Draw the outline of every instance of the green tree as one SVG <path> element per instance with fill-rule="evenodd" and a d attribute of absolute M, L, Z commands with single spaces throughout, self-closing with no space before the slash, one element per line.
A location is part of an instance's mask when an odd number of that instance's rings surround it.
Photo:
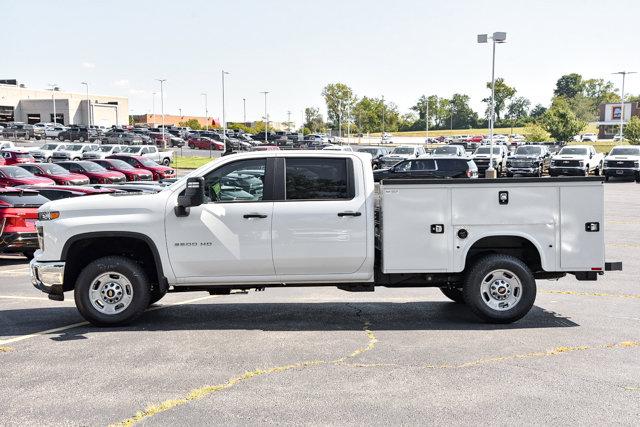
<path fill-rule="evenodd" d="M 128 121 L 129 125 L 134 125 L 136 123 L 134 118 L 133 116 L 129 116 L 129 117 Z"/>
<path fill-rule="evenodd" d="M 328 116 L 329 121 L 337 128 L 339 122 L 346 123 L 356 101 L 356 99 L 351 88 L 345 84 L 341 83 L 332 83 L 325 86 L 322 93 L 326 103 Z"/>
<path fill-rule="evenodd" d="M 449 104 L 451 113 L 453 114 L 453 127 L 456 129 L 468 129 L 476 126 L 478 119 L 478 115 L 469 105 L 470 97 L 467 95 L 455 93 L 450 100 Z"/>
<path fill-rule="evenodd" d="M 194 130 L 199 130 L 202 128 L 200 124 L 197 119 L 188 119 L 190 120 L 183 121 L 178 123 L 178 126 L 185 127 L 189 127 Z"/>
<path fill-rule="evenodd" d="M 501 114 L 505 107 L 507 101 L 513 97 L 517 91 L 516 89 L 506 84 L 503 78 L 498 78 L 495 80 L 494 101 L 494 109 L 496 117 L 496 121 L 499 121 L 501 117 Z M 482 100 L 487 104 L 487 116 L 488 118 L 491 106 L 491 98 L 490 96 Z M 492 87 L 491 82 L 487 82 L 487 87 L 490 91 Z"/>
<path fill-rule="evenodd" d="M 559 78 L 556 83 L 556 87 L 554 90 L 554 96 L 562 96 L 566 98 L 572 98 L 579 94 L 583 92 L 583 88 L 582 75 L 575 73 L 564 75 Z"/>
<path fill-rule="evenodd" d="M 630 96 L 625 96 L 627 102 L 639 102 L 640 104 L 640 95 L 628 95 Z M 619 103 L 619 98 L 617 100 Z"/>
<path fill-rule="evenodd" d="M 527 140 L 527 141 L 532 142 L 542 142 L 549 141 L 550 137 L 548 132 L 540 125 L 536 123 L 528 123 L 525 127 L 523 134 Z"/>
<path fill-rule="evenodd" d="M 537 104 L 531 111 L 530 113 L 530 117 L 536 120 L 542 117 L 546 111 L 548 109 L 541 104 Z"/>
<path fill-rule="evenodd" d="M 586 122 L 578 118 L 572 110 L 567 100 L 563 97 L 556 97 L 553 101 L 552 105 L 545 113 L 542 119 L 542 125 L 544 129 L 550 133 L 552 137 L 559 141 L 567 141 L 571 140 L 573 136 L 577 134 L 586 126 Z"/>
<path fill-rule="evenodd" d="M 314 133 L 321 132 L 325 130 L 325 124 L 322 116 L 318 108 L 312 107 L 306 107 L 305 110 L 305 122 L 304 127 L 309 129 L 310 133 Z"/>
<path fill-rule="evenodd" d="M 601 79 L 588 79 L 583 82 L 583 93 L 587 98 L 591 99 L 596 109 L 600 104 L 604 103 L 619 102 L 619 96 L 616 92 L 614 84 L 612 82 Z"/>
<path fill-rule="evenodd" d="M 389 102 L 385 102 L 380 98 L 370 98 L 365 96 L 359 100 L 354 106 L 352 114 L 357 127 L 360 132 L 380 132 L 382 129 L 382 119 L 384 113 L 384 131 L 394 131 L 398 130 L 400 120 L 397 106 L 393 103 Z"/>
<path fill-rule="evenodd" d="M 625 138 L 630 142 L 630 144 L 636 145 L 640 145 L 640 118 L 636 116 L 632 116 L 624 129 L 623 133 Z"/>
<path fill-rule="evenodd" d="M 514 97 L 511 101 L 507 108 L 505 117 L 511 121 L 515 122 L 524 120 L 529 116 L 529 112 L 530 102 L 528 98 L 522 97 Z"/>

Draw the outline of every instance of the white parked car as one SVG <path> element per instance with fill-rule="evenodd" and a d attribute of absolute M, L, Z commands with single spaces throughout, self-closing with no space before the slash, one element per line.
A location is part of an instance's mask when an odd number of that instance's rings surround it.
<path fill-rule="evenodd" d="M 633 179 L 640 183 L 640 146 L 623 145 L 614 147 L 604 159 L 604 174 L 606 181 L 613 177 Z"/>
<path fill-rule="evenodd" d="M 158 193 L 80 197 L 50 201 L 39 207 L 37 224 L 40 247 L 30 264 L 32 284 L 55 300 L 64 300 L 64 291 L 73 292 L 80 314 L 93 324 L 106 326 L 128 323 L 142 315 L 149 306 L 171 291 L 207 291 L 224 295 L 236 289 L 318 285 L 350 291 L 374 291 L 376 286 L 439 287 L 449 299 L 465 303 L 473 313 L 486 322 L 509 323 L 526 316 L 536 300 L 536 279 L 559 279 L 570 273 L 578 280 L 594 281 L 607 270 L 622 270 L 622 264 L 605 262 L 604 189 L 600 182 L 585 178 L 541 179 L 536 183 L 513 180 L 495 182 L 478 179 L 412 179 L 383 181 L 376 193 L 370 155 L 351 152 L 262 151 L 223 157 L 206 165 Z M 284 187 L 278 190 L 262 179 L 267 176 Z"/>
<path fill-rule="evenodd" d="M 492 151 L 490 145 L 478 147 L 472 156 L 472 157 L 478 168 L 478 175 L 483 176 L 489 167 L 490 159 L 493 161 L 493 167 L 496 171 L 499 177 L 503 172 L 506 172 L 507 162 L 507 157 L 509 154 L 508 148 L 504 145 L 498 145 L 494 144 L 493 149 L 493 155 L 491 155 Z"/>
<path fill-rule="evenodd" d="M 393 135 L 389 133 L 385 132 L 384 132 L 381 137 L 381 144 L 388 143 L 393 143 Z"/>
<path fill-rule="evenodd" d="M 601 153 L 597 153 L 593 146 L 587 145 L 566 145 L 557 154 L 552 157 L 549 169 L 550 176 L 572 175 L 587 176 L 592 172 L 596 175 L 601 175 L 604 165 L 604 155 Z"/>
<path fill-rule="evenodd" d="M 84 152 L 94 151 L 98 150 L 99 145 L 92 143 L 86 143 L 84 144 L 65 144 L 53 151 L 51 158 L 53 162 L 73 160 L 74 161 L 81 160 Z"/>
<path fill-rule="evenodd" d="M 120 154 L 139 156 L 147 157 L 155 161 L 160 164 L 167 166 L 169 166 L 173 158 L 174 152 L 172 151 L 160 151 L 156 146 L 144 145 L 139 146 L 128 146 L 121 150 Z"/>
<path fill-rule="evenodd" d="M 582 134 L 580 140 L 582 142 L 597 142 L 597 135 L 593 133 L 584 133 L 586 134 Z"/>
<path fill-rule="evenodd" d="M 438 147 L 431 151 L 430 155 L 435 156 L 466 156 L 466 151 L 462 145 L 452 144 L 450 145 L 446 145 Z"/>
<path fill-rule="evenodd" d="M 14 142 L 12 141 L 4 141 L 0 142 L 0 150 L 11 149 L 15 149 L 17 148 Z"/>
<path fill-rule="evenodd" d="M 67 130 L 68 128 L 64 126 L 60 125 L 52 125 L 54 126 L 49 126 L 45 128 L 44 133 L 44 137 L 47 138 L 57 139 L 60 133 Z"/>
<path fill-rule="evenodd" d="M 403 160 L 415 157 L 426 155 L 425 149 L 421 146 L 398 146 L 393 149 L 390 153 L 384 156 L 380 160 L 380 168 L 386 168 L 390 167 Z"/>
<path fill-rule="evenodd" d="M 351 146 L 347 145 L 330 145 L 322 148 L 322 150 L 335 151 L 352 152 L 353 150 Z"/>
<path fill-rule="evenodd" d="M 105 159 L 108 156 L 113 155 L 119 153 L 124 149 L 129 146 L 123 145 L 112 145 L 106 144 L 104 145 L 100 145 L 97 150 L 93 151 L 84 152 L 82 157 L 84 161 L 85 160 Z"/>
<path fill-rule="evenodd" d="M 41 146 L 34 149 L 30 151 L 31 156 L 35 158 L 39 162 L 52 162 L 53 156 L 54 151 L 72 144 L 66 144 L 54 142 L 46 143 Z"/>
<path fill-rule="evenodd" d="M 503 135 L 493 135 L 493 141 L 494 145 L 506 145 L 509 143 L 509 139 L 507 136 Z M 485 145 L 490 145 L 491 143 L 491 137 L 487 137 L 482 139 L 482 144 Z"/>

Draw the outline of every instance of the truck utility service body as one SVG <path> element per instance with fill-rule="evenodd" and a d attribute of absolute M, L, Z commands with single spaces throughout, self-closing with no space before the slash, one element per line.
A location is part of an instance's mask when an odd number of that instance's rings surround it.
<path fill-rule="evenodd" d="M 355 152 L 275 151 L 227 156 L 201 167 L 157 194 L 133 195 L 103 195 L 50 202 L 41 207 L 38 228 L 41 247 L 31 264 L 33 284 L 54 299 L 62 299 L 64 291 L 75 289 L 76 302 L 82 314 L 95 324 L 114 324 L 130 321 L 167 291 L 207 290 L 213 293 L 227 293 L 232 289 L 262 288 L 270 286 L 331 285 L 350 291 L 373 290 L 373 286 L 438 286 L 452 299 L 464 301 L 485 320 L 503 322 L 516 320 L 528 312 L 535 298 L 535 278 L 557 278 L 571 272 L 583 280 L 593 280 L 606 269 L 621 269 L 620 263 L 604 264 L 603 184 L 601 178 L 512 179 L 492 180 L 384 180 L 378 188 L 374 187 L 370 155 Z M 486 266 L 488 279 L 480 283 L 475 278 Z M 137 297 L 145 307 L 132 308 Z"/>

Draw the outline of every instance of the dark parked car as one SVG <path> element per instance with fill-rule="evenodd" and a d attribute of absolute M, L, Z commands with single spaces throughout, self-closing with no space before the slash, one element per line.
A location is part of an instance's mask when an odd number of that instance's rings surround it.
<path fill-rule="evenodd" d="M 507 158 L 507 169 L 506 173 L 509 178 L 515 175 L 532 176 L 542 176 L 548 169 L 550 161 L 551 155 L 547 147 L 543 145 L 520 145 L 512 155 Z"/>
<path fill-rule="evenodd" d="M 382 167 L 381 158 L 388 154 L 388 150 L 386 148 L 378 147 L 368 147 L 366 148 L 358 148 L 356 152 L 362 152 L 371 154 L 372 158 L 372 165 L 373 169 L 378 169 Z"/>
<path fill-rule="evenodd" d="M 397 178 L 469 178 L 478 178 L 478 170 L 473 160 L 469 157 L 436 156 L 434 157 L 409 159 L 400 162 L 389 168 L 384 169 L 380 169 L 373 171 L 374 181 L 379 183 L 382 179 Z"/>
<path fill-rule="evenodd" d="M 119 129 L 113 129 L 105 134 L 101 139 L 103 144 L 118 145 L 141 145 L 144 141 L 141 135 L 131 132 L 126 132 Z"/>
<path fill-rule="evenodd" d="M 38 241 L 35 223 L 38 218 L 38 208 L 49 200 L 36 192 L 36 191 L 12 188 L 0 188 L 0 221 L 2 224 L 2 233 L 0 236 L 0 252 L 22 253 L 29 259 L 33 258 L 33 254 L 38 247 Z"/>
<path fill-rule="evenodd" d="M 104 183 L 104 184 L 124 182 L 126 181 L 125 175 L 119 172 L 114 171 L 110 171 L 99 165 L 90 161 L 65 161 L 56 163 L 73 173 L 80 174 L 88 177 L 92 184 L 99 184 Z"/>
<path fill-rule="evenodd" d="M 187 144 L 189 148 L 193 149 L 222 150 L 224 149 L 223 144 L 220 142 L 207 137 L 203 137 L 197 136 L 199 137 L 192 137 L 187 140 Z"/>
<path fill-rule="evenodd" d="M 96 159 L 91 161 L 111 171 L 115 171 L 123 173 L 128 181 L 152 181 L 153 173 L 145 169 L 136 168 L 124 161 L 117 159 L 110 159 Z"/>
<path fill-rule="evenodd" d="M 153 176 L 153 180 L 158 181 L 162 179 L 172 178 L 176 178 L 176 171 L 170 167 L 161 165 L 149 158 L 141 156 L 124 155 L 113 155 L 108 157 L 108 159 L 119 159 L 129 164 L 135 168 L 145 169 L 151 172 Z"/>
<path fill-rule="evenodd" d="M 32 125 L 20 123 L 15 123 L 6 127 L 2 130 L 2 134 L 3 138 L 21 138 L 27 140 L 34 138 L 39 140 L 44 137 L 44 129 L 37 129 Z"/>
<path fill-rule="evenodd" d="M 68 140 L 73 142 L 74 141 L 84 142 L 87 141 L 92 142 L 99 138 L 98 137 L 97 130 L 85 127 L 74 126 L 67 129 L 68 130 L 63 131 L 58 134 L 58 140 L 63 141 Z"/>

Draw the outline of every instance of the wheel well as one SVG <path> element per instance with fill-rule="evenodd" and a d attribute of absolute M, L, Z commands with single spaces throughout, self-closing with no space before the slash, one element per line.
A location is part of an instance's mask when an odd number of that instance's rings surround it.
<path fill-rule="evenodd" d="M 528 239 L 518 236 L 492 236 L 482 238 L 475 242 L 469 250 L 465 262 L 465 268 L 471 266 L 476 260 L 485 255 L 492 254 L 504 254 L 513 256 L 522 260 L 534 272 L 542 270 L 540 253 L 533 243 Z"/>
<path fill-rule="evenodd" d="M 75 286 L 76 279 L 84 267 L 95 260 L 103 257 L 116 255 L 128 257 L 141 265 L 153 287 L 165 284 L 161 266 L 156 258 L 156 254 L 147 241 L 136 237 L 122 236 L 105 236 L 103 237 L 88 237 L 73 241 L 66 251 L 65 259 L 66 261 L 63 287 L 64 291 L 72 290 Z"/>

